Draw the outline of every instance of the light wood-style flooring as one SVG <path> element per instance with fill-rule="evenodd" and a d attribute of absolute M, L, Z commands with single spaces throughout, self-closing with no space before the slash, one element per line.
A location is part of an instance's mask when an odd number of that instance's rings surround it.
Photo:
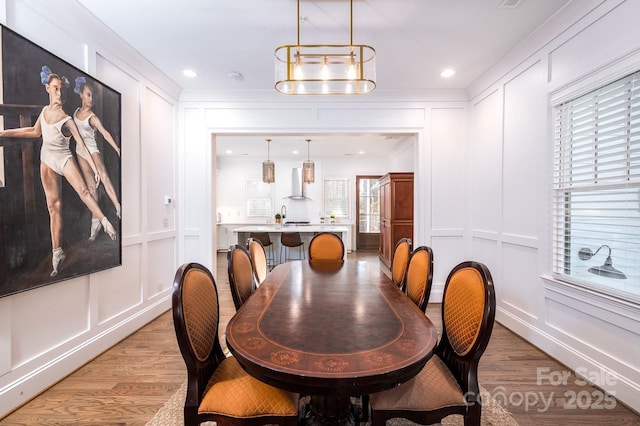
<path fill-rule="evenodd" d="M 0 425 L 145 425 L 185 380 L 185 368 L 175 340 L 171 312 L 166 312 L 155 320 L 1 420 Z M 496 400 L 506 400 L 505 407 L 521 425 L 640 425 L 640 416 L 616 401 L 607 399 L 599 389 L 584 385 L 572 375 L 566 379 L 567 385 L 554 385 L 545 380 L 538 384 L 538 371 L 545 371 L 553 377 L 570 372 L 567 368 L 543 353 L 496 322 L 489 345 L 480 363 L 479 381 Z M 225 254 L 219 254 L 217 276 L 221 307 L 221 320 L 220 335 L 222 336 L 227 322 L 235 311 L 228 286 Z M 354 252 L 348 256 L 367 261 L 372 267 L 379 267 L 377 255 L 371 252 Z M 431 304 L 426 313 L 440 328 L 440 304 Z"/>

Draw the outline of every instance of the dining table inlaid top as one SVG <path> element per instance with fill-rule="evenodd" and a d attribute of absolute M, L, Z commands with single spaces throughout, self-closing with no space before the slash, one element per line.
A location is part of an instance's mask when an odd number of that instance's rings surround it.
<path fill-rule="evenodd" d="M 359 261 L 330 261 L 303 260 L 281 264 L 274 268 L 265 281 L 229 321 L 226 333 L 227 345 L 239 362 L 249 373 L 266 382 L 284 389 L 315 395 L 355 395 L 375 392 L 392 387 L 409 379 L 417 374 L 431 356 L 437 341 L 437 330 L 430 320 L 394 285 L 376 268 Z"/>

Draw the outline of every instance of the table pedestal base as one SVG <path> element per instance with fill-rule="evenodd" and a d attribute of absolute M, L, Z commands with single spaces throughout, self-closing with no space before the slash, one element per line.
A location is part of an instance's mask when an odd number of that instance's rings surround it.
<path fill-rule="evenodd" d="M 354 418 L 351 409 L 351 401 L 350 397 L 324 396 L 310 396 L 310 411 L 304 420 L 304 424 L 308 426 L 326 426 L 330 425 L 345 426 L 350 426 L 355 424 Z"/>

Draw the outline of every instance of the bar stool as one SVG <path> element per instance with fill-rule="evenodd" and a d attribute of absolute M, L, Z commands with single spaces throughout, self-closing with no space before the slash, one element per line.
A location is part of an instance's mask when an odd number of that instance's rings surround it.
<path fill-rule="evenodd" d="M 285 251 L 285 257 L 284 261 L 293 260 L 303 259 L 305 255 L 304 243 L 302 241 L 299 232 L 283 232 L 281 235 L 280 258 L 280 262 L 282 262 L 283 248 Z M 289 257 L 289 252 L 291 248 L 295 248 L 300 246 L 300 255 L 296 259 Z"/>
<path fill-rule="evenodd" d="M 276 265 L 276 261 L 273 249 L 274 246 L 272 241 L 268 232 L 251 232 L 249 237 L 260 241 L 265 249 L 267 256 L 267 262 L 268 266 L 272 268 Z"/>

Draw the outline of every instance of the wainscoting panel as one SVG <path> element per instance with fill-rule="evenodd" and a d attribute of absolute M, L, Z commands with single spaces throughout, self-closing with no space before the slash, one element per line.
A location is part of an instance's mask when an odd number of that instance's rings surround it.
<path fill-rule="evenodd" d="M 519 245 L 507 243 L 503 243 L 502 248 L 502 292 L 503 296 L 502 301 L 512 309 L 518 310 L 519 316 L 526 315 L 528 321 L 536 321 L 540 303 L 537 296 L 541 293 L 535 289 L 539 287 L 538 270 L 538 250 L 535 248 Z"/>
<path fill-rule="evenodd" d="M 146 284 L 146 298 L 150 298 L 162 292 L 167 289 L 171 288 L 176 269 L 174 263 L 176 248 L 175 249 L 176 242 L 175 238 L 168 238 L 166 239 L 149 242 L 148 247 L 149 257 L 153 259 L 158 259 L 159 261 L 149 263 L 147 273 L 148 281 Z"/>
<path fill-rule="evenodd" d="M 97 320 L 98 324 L 102 324 L 122 313 L 134 307 L 142 302 L 142 279 L 140 270 L 141 260 L 141 245 L 125 246 L 122 252 L 122 266 L 114 268 L 92 275 L 92 289 L 97 291 L 98 316 Z"/>

